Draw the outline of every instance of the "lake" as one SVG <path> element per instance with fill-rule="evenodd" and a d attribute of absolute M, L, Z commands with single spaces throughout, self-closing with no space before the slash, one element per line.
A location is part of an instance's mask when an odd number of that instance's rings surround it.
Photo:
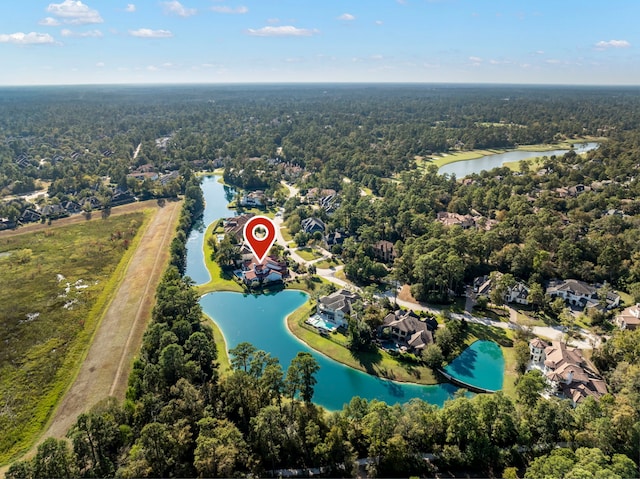
<path fill-rule="evenodd" d="M 406 402 L 415 397 L 440 406 L 459 389 L 448 383 L 430 386 L 401 383 L 381 379 L 356 370 L 330 359 L 310 348 L 290 333 L 286 326 L 286 316 L 304 304 L 308 298 L 307 293 L 291 290 L 285 290 L 277 293 L 254 295 L 226 292 L 211 293 L 201 298 L 200 302 L 206 314 L 215 320 L 225 337 L 229 349 L 241 342 L 247 341 L 279 358 L 284 370 L 299 351 L 309 351 L 319 363 L 320 369 L 317 375 L 318 383 L 315 388 L 314 402 L 330 410 L 339 410 L 355 396 L 371 399 L 379 399 L 391 404 Z M 236 215 L 235 211 L 226 207 L 233 197 L 233 191 L 219 183 L 217 176 L 203 177 L 202 186 L 205 199 L 205 209 L 202 223 L 191 232 L 187 244 L 187 263 L 186 274 L 198 284 L 209 282 L 210 276 L 204 261 L 203 247 L 205 226 L 221 218 Z"/>
<path fill-rule="evenodd" d="M 490 170 L 494 168 L 501 167 L 505 162 L 520 161 L 530 158 L 545 156 L 549 157 L 554 156 L 561 156 L 571 150 L 562 149 L 547 151 L 529 151 L 517 150 L 496 154 L 483 156 L 476 159 L 458 161 L 442 166 L 438 171 L 439 174 L 454 174 L 458 179 L 475 173 L 479 173 L 484 170 Z M 594 149 L 598 147 L 600 143 L 592 142 L 575 144 L 574 151 L 577 153 L 583 153 Z"/>
<path fill-rule="evenodd" d="M 448 383 L 431 386 L 425 386 L 395 382 L 378 378 L 353 369 L 326 357 L 312 349 L 292 335 L 286 326 L 286 316 L 308 301 L 308 295 L 304 292 L 292 290 L 286 290 L 273 294 L 249 295 L 230 292 L 217 292 L 208 294 L 202 297 L 200 302 L 205 313 L 213 318 L 222 331 L 229 349 L 244 341 L 250 342 L 257 348 L 267 351 L 279 359 L 284 371 L 299 351 L 309 351 L 321 366 L 316 376 L 317 380 L 313 402 L 330 410 L 339 410 L 356 395 L 367 399 L 378 399 L 391 404 L 406 402 L 413 398 L 419 398 L 427 402 L 440 406 L 455 393 L 458 387 Z"/>
<path fill-rule="evenodd" d="M 227 207 L 228 203 L 234 198 L 234 190 L 218 182 L 219 176 L 204 176 L 201 185 L 205 201 L 205 208 L 202 220 L 195 225 L 187 240 L 187 262 L 185 274 L 193 279 L 196 284 L 203 284 L 209 282 L 211 278 L 205 264 L 203 247 L 204 241 L 204 232 L 209 225 L 221 218 L 236 216 L 236 211 Z"/>
<path fill-rule="evenodd" d="M 492 341 L 478 340 L 473 343 L 448 365 L 444 368 L 445 372 L 464 384 L 491 391 L 497 391 L 502 389 L 504 372 L 504 358 L 500 347 Z"/>

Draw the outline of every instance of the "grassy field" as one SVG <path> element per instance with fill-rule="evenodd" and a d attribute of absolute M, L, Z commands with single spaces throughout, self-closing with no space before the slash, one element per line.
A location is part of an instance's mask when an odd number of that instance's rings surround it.
<path fill-rule="evenodd" d="M 84 357 L 103 312 L 120 280 L 139 239 L 137 233 L 150 216 L 142 211 L 79 224 L 0 238 L 0 303 L 2 310 L 0 317 L 0 336 L 4 340 L 0 355 L 0 432 L 0 463 L 4 462 L 31 443 L 41 430 L 60 398 L 75 376 L 78 366 Z"/>
<path fill-rule="evenodd" d="M 296 253 L 302 258 L 306 261 L 312 261 L 323 257 L 322 253 L 314 249 L 309 247 L 304 247 L 306 248 L 301 248 L 296 250 Z"/>

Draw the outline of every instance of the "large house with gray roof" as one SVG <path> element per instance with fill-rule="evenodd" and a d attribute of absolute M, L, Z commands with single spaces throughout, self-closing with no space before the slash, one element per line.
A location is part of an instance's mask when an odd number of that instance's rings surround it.
<path fill-rule="evenodd" d="M 361 298 L 358 294 L 345 289 L 341 289 L 327 296 L 319 298 L 318 305 L 318 314 L 325 317 L 330 321 L 340 327 L 347 327 L 347 323 L 346 316 L 350 316 L 353 312 L 352 304 L 361 299 Z"/>

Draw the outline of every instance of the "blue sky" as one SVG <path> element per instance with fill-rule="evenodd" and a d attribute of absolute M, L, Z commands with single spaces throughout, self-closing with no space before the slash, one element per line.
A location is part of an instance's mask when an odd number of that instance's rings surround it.
<path fill-rule="evenodd" d="M 640 27 L 640 1 L 632 0 L 182 0 L 54 0 L 0 1 L 0 84 L 172 83 L 301 82 L 463 82 L 581 84 L 640 84 Z"/>

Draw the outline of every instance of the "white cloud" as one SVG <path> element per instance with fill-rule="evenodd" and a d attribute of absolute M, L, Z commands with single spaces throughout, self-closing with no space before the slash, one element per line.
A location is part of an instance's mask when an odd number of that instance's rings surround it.
<path fill-rule="evenodd" d="M 474 56 L 470 56 L 469 59 L 471 62 L 476 63 L 480 63 L 484 60 L 482 58 Z"/>
<path fill-rule="evenodd" d="M 135 12 L 136 11 L 136 7 L 135 4 L 128 4 L 126 8 L 125 9 L 126 12 L 131 13 Z"/>
<path fill-rule="evenodd" d="M 167 30 L 154 30 L 146 28 L 141 28 L 137 30 L 130 30 L 129 33 L 132 36 L 142 38 L 168 38 L 173 37 L 173 33 Z"/>
<path fill-rule="evenodd" d="M 272 25 L 280 23 L 280 19 L 278 18 L 271 18 L 267 20 L 267 23 Z"/>
<path fill-rule="evenodd" d="M 98 62 L 97 64 L 96 62 L 96 67 L 100 68 L 105 67 L 105 63 L 103 62 Z"/>
<path fill-rule="evenodd" d="M 235 8 L 230 7 L 225 5 L 221 5 L 219 6 L 212 6 L 211 10 L 218 13 L 229 14 L 244 14 L 248 13 L 249 9 L 245 6 L 239 6 Z"/>
<path fill-rule="evenodd" d="M 38 22 L 40 25 L 53 27 L 58 26 L 61 24 L 57 19 L 50 17 L 46 17 Z"/>
<path fill-rule="evenodd" d="M 75 24 L 88 24 L 103 23 L 103 20 L 98 11 L 90 8 L 80 0 L 65 0 L 61 3 L 57 4 L 52 3 L 47 7 L 47 11 L 56 17 L 63 19 L 64 23 Z"/>
<path fill-rule="evenodd" d="M 379 20 L 376 20 L 375 23 L 375 25 L 379 26 L 383 25 L 383 21 Z"/>
<path fill-rule="evenodd" d="M 103 37 L 103 33 L 99 30 L 94 30 L 82 32 L 75 32 L 68 29 L 63 29 L 60 34 L 65 37 L 74 37 L 91 38 L 89 37 L 98 38 Z"/>
<path fill-rule="evenodd" d="M 549 59 L 545 60 L 545 63 L 550 64 L 560 64 L 561 62 L 560 60 L 556 59 Z"/>
<path fill-rule="evenodd" d="M 172 0 L 174 1 L 162 2 L 164 13 L 169 14 L 177 15 L 183 17 L 188 17 L 193 15 L 197 13 L 197 10 L 192 8 L 187 8 L 182 5 L 178 0 Z"/>
<path fill-rule="evenodd" d="M 32 32 L 28 33 L 19 32 L 11 34 L 0 34 L 0 43 L 9 43 L 23 45 L 50 44 L 56 43 L 54 39 L 51 35 L 47 34 Z"/>
<path fill-rule="evenodd" d="M 247 33 L 252 36 L 271 37 L 296 36 L 296 37 L 303 36 L 311 36 L 320 32 L 315 29 L 304 29 L 291 26 L 280 26 L 276 27 L 270 26 L 266 26 L 259 29 L 248 29 Z"/>
<path fill-rule="evenodd" d="M 610 40 L 608 41 L 600 41 L 594 46 L 598 50 L 604 50 L 612 48 L 628 48 L 632 45 L 626 40 Z"/>
<path fill-rule="evenodd" d="M 338 17 L 338 20 L 345 21 L 351 21 L 355 20 L 355 16 L 351 14 L 347 13 L 344 13 Z"/>

